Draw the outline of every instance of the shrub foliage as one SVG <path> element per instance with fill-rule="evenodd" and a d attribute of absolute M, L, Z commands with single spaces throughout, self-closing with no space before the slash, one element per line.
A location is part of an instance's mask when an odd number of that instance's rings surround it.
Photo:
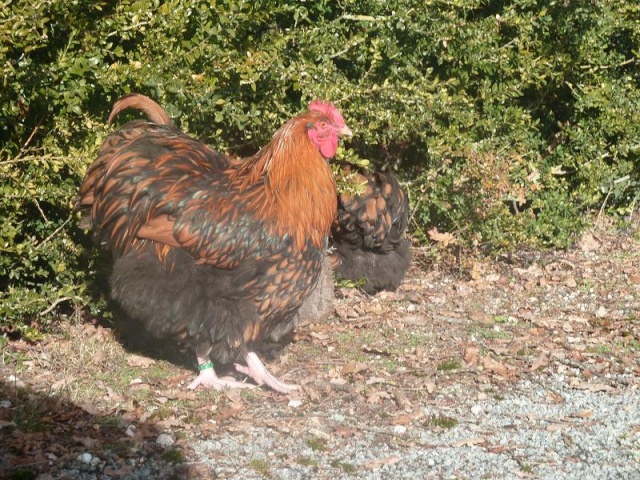
<path fill-rule="evenodd" d="M 82 176 L 108 129 L 104 121 L 113 102 L 124 93 L 143 92 L 162 103 L 181 128 L 228 153 L 242 155 L 255 151 L 285 119 L 301 111 L 312 97 L 330 98 L 338 104 L 357 135 L 342 155 L 348 159 L 367 158 L 378 167 L 395 168 L 411 190 L 413 232 L 417 241 L 428 241 L 430 228 L 451 233 L 460 244 L 502 249 L 522 243 L 564 247 L 585 224 L 586 213 L 602 208 L 621 215 L 631 212 L 637 199 L 640 134 L 640 7 L 635 0 L 554 1 L 422 0 L 355 0 L 307 2 L 264 0 L 124 0 L 118 1 L 0 0 L 0 67 L 3 73 L 0 94 L 0 292 L 0 327 L 26 329 L 40 313 L 55 310 L 50 307 L 88 303 L 87 281 L 93 276 L 87 237 L 80 232 L 70 207 Z"/>

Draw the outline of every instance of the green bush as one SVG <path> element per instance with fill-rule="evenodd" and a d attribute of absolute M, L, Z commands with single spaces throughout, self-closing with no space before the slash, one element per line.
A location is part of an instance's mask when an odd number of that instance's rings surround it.
<path fill-rule="evenodd" d="M 565 247 L 585 225 L 588 212 L 603 207 L 616 214 L 628 214 L 637 200 L 640 127 L 640 8 L 634 0 L 488 1 L 347 0 L 322 2 L 129 0 L 118 1 L 0 0 L 0 65 L 3 83 L 0 92 L 0 223 L 0 328 L 26 329 L 43 312 L 91 302 L 87 284 L 95 274 L 87 237 L 80 232 L 70 208 L 83 174 L 108 130 L 104 122 L 115 99 L 135 90 L 159 100 L 182 129 L 232 155 L 253 153 L 285 119 L 301 111 L 312 97 L 328 98 L 338 103 L 356 136 L 344 152 L 349 159 L 367 158 L 376 166 L 396 169 L 409 187 L 412 204 L 412 232 L 418 241 L 427 242 L 429 228 L 452 233 L 460 244 L 503 250 L 521 243 Z"/>

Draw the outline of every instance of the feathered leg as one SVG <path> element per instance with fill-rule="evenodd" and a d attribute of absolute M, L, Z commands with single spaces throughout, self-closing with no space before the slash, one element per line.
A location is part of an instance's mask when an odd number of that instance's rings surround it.
<path fill-rule="evenodd" d="M 217 377 L 209 358 L 198 356 L 198 363 L 199 367 L 203 367 L 210 365 L 208 368 L 201 368 L 198 376 L 193 382 L 189 384 L 188 389 L 193 390 L 200 385 L 218 390 L 221 390 L 237 388 L 255 388 L 255 385 L 239 382 L 233 379 L 227 378 L 221 378 Z"/>
<path fill-rule="evenodd" d="M 289 393 L 300 388 L 296 385 L 288 384 L 280 381 L 272 374 L 268 371 L 255 352 L 248 352 L 245 358 L 247 366 L 236 364 L 235 365 L 236 370 L 252 378 L 257 384 L 261 385 L 265 384 L 274 390 L 281 393 Z"/>

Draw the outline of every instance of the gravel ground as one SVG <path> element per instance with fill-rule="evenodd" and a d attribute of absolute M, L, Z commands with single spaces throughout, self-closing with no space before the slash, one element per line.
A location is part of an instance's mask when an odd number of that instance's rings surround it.
<path fill-rule="evenodd" d="M 613 386 L 593 383 L 593 391 L 575 388 L 564 375 L 556 375 L 533 381 L 523 381 L 512 386 L 503 398 L 465 398 L 462 385 L 458 403 L 448 408 L 423 408 L 424 419 L 437 414 L 457 419 L 457 426 L 436 431 L 421 425 L 378 427 L 362 418 L 337 413 L 326 419 L 318 410 L 318 422 L 324 429 L 311 430 L 315 437 L 325 440 L 318 445 L 308 442 L 308 431 L 292 435 L 273 428 L 250 427 L 244 432 L 234 432 L 195 442 L 192 446 L 199 460 L 211 468 L 218 478 L 262 478 L 266 475 L 281 479 L 344 478 L 380 479 L 421 478 L 454 479 L 468 478 L 615 479 L 640 478 L 640 395 L 637 378 L 628 376 L 608 379 Z M 326 431 L 352 429 L 353 437 L 344 439 Z M 255 470 L 261 463 L 268 472 Z"/>

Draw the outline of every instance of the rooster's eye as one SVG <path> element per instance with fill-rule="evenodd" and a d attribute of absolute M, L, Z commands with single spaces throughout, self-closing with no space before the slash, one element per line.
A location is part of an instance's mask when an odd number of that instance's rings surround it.
<path fill-rule="evenodd" d="M 320 126 L 323 128 L 327 127 L 326 126 L 326 121 L 325 123 L 324 121 L 320 123 Z"/>

